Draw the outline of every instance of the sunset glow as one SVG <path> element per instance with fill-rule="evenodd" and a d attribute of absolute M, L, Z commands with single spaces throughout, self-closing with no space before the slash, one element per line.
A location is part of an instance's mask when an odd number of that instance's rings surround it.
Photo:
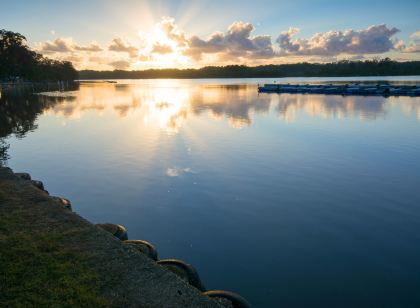
<path fill-rule="evenodd" d="M 20 13 L 19 18 L 2 10 L 0 16 L 3 26 L 23 30 L 29 36 L 29 44 L 37 51 L 51 58 L 71 61 L 77 69 L 112 70 L 139 70 L 151 68 L 195 68 L 211 65 L 241 64 L 250 65 L 293 63 L 302 61 L 313 62 L 330 62 L 344 59 L 359 60 L 388 57 L 399 61 L 420 60 L 420 30 L 414 13 L 420 10 L 419 1 L 407 1 L 402 7 L 391 1 L 363 3 L 363 11 L 356 10 L 357 3 L 348 4 L 328 3 L 330 9 L 343 11 L 339 18 L 333 14 L 327 14 L 322 5 L 300 0 L 293 3 L 265 0 L 258 3 L 247 1 L 240 3 L 199 1 L 192 3 L 188 1 L 125 1 L 116 7 L 112 1 L 94 1 L 73 7 L 70 14 L 65 13 L 67 8 L 63 5 L 52 6 L 42 3 L 36 4 L 40 14 L 48 14 L 48 18 L 39 17 L 40 26 L 33 28 L 30 18 L 24 18 L 35 4 L 25 2 L 13 4 Z M 85 16 L 76 19 L 72 16 Z"/>
<path fill-rule="evenodd" d="M 35 0 L 0 0 L 0 307 L 237 307 L 241 308 L 314 307 L 420 307 L 420 17 L 420 0 L 257 0 Z"/>

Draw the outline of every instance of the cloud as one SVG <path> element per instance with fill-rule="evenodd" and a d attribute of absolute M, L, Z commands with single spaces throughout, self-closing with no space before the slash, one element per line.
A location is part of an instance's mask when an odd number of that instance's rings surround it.
<path fill-rule="evenodd" d="M 157 26 L 166 36 L 168 39 L 174 41 L 178 46 L 183 47 L 187 45 L 188 41 L 186 37 L 186 34 L 178 29 L 178 27 L 175 23 L 175 19 L 170 17 L 163 17 L 161 22 L 158 23 Z"/>
<path fill-rule="evenodd" d="M 95 41 L 86 46 L 77 45 L 72 38 L 57 38 L 52 41 L 47 41 L 39 45 L 38 50 L 43 53 L 63 53 L 77 51 L 81 51 L 98 52 L 103 50 Z"/>
<path fill-rule="evenodd" d="M 403 49 L 403 52 L 410 53 L 415 53 L 420 52 L 420 44 L 418 43 L 416 44 L 412 44 L 407 47 L 408 48 Z"/>
<path fill-rule="evenodd" d="M 44 53 L 48 53 L 61 52 L 59 53 L 66 52 L 70 52 L 73 50 L 73 46 L 74 44 L 71 38 L 58 38 L 52 41 L 47 41 L 41 44 L 39 48 L 39 51 Z"/>
<path fill-rule="evenodd" d="M 71 54 L 69 55 L 65 55 L 62 57 L 58 59 L 64 61 L 69 61 L 74 63 L 78 63 L 82 61 L 83 59 L 84 58 L 79 55 L 75 54 Z"/>
<path fill-rule="evenodd" d="M 411 39 L 415 42 L 420 43 L 420 31 L 419 31 L 412 33 L 410 36 Z"/>
<path fill-rule="evenodd" d="M 129 42 L 120 37 L 116 37 L 110 42 L 112 43 L 108 46 L 108 50 L 118 52 L 124 52 L 128 53 L 131 57 L 136 57 L 138 54 L 138 48 L 134 46 Z"/>
<path fill-rule="evenodd" d="M 96 42 L 93 42 L 86 46 L 81 46 L 75 45 L 74 49 L 77 50 L 81 51 L 98 52 L 103 51 L 103 48 L 99 46 Z"/>
<path fill-rule="evenodd" d="M 402 40 L 397 40 L 394 45 L 394 47 L 396 50 L 403 51 L 406 47 L 405 42 Z"/>
<path fill-rule="evenodd" d="M 415 53 L 420 52 L 420 31 L 417 31 L 410 35 L 411 43 L 409 46 L 405 46 L 402 42 L 402 52 L 411 53 Z"/>
<path fill-rule="evenodd" d="M 94 41 L 86 45 L 77 44 L 72 38 L 58 38 L 41 43 L 35 44 L 35 49 L 42 54 L 48 54 L 48 57 L 56 59 L 56 60 L 71 61 L 77 69 L 109 69 L 110 66 L 115 69 L 129 69 L 132 64 L 138 58 L 142 61 L 150 60 L 150 56 L 142 56 L 137 57 L 138 49 L 130 43 L 119 37 L 115 37 L 112 41 L 108 48 L 103 48 L 101 45 Z M 114 52 L 121 52 L 128 53 L 131 59 L 121 59 L 121 55 L 118 55 Z"/>
<path fill-rule="evenodd" d="M 143 62 L 149 61 L 151 60 L 151 56 L 146 54 L 141 54 L 138 56 L 138 60 L 141 61 L 145 61 Z"/>
<path fill-rule="evenodd" d="M 291 28 L 287 31 L 280 34 L 276 41 L 279 45 L 281 51 L 280 55 L 309 55 L 332 56 L 342 54 L 373 54 L 384 53 L 395 49 L 394 44 L 390 38 L 401 30 L 394 28 L 388 28 L 385 24 L 371 26 L 364 30 L 360 30 L 332 31 L 321 33 L 317 33 L 312 37 L 308 39 L 300 38 L 295 40 L 294 37 L 300 30 L 296 28 Z"/>
<path fill-rule="evenodd" d="M 281 48 L 287 52 L 293 53 L 297 53 L 299 51 L 300 47 L 300 42 L 298 41 L 294 42 L 292 41 L 292 37 L 300 31 L 298 28 L 294 28 L 290 27 L 288 31 L 282 32 L 279 36 L 276 41 L 279 44 L 280 48 Z"/>
<path fill-rule="evenodd" d="M 188 47 L 185 54 L 195 59 L 201 59 L 203 54 L 213 54 L 220 53 L 222 58 L 226 59 L 235 57 L 252 58 L 269 58 L 275 56 L 270 36 L 259 36 L 251 37 L 251 34 L 255 27 L 252 24 L 239 21 L 231 24 L 226 33 L 220 32 L 214 32 L 206 41 L 196 36 L 192 36 L 188 42 Z"/>
<path fill-rule="evenodd" d="M 152 53 L 165 54 L 171 53 L 173 52 L 173 48 L 171 46 L 157 43 L 158 44 L 153 45 L 152 52 Z"/>
<path fill-rule="evenodd" d="M 129 68 L 131 64 L 129 61 L 125 60 L 116 60 L 118 61 L 114 61 L 107 64 L 111 65 L 114 69 L 119 70 L 125 70 Z"/>
<path fill-rule="evenodd" d="M 363 55 L 357 54 L 359 55 L 354 55 L 347 57 L 346 56 L 346 60 L 353 61 L 361 61 L 366 59 Z"/>
<path fill-rule="evenodd" d="M 37 50 L 55 59 L 79 59 L 74 64 L 79 69 L 96 69 L 103 70 L 112 67 L 116 69 L 139 69 L 171 67 L 183 68 L 210 65 L 220 65 L 239 64 L 258 65 L 303 62 L 328 62 L 337 61 L 341 59 L 360 60 L 392 51 L 398 51 L 399 55 L 391 54 L 395 60 L 399 56 L 404 56 L 407 60 L 415 57 L 412 53 L 420 52 L 420 31 L 413 33 L 408 42 L 394 38 L 395 34 L 399 32 L 397 28 L 380 25 L 374 25 L 362 30 L 329 31 L 321 33 L 317 33 L 311 37 L 305 38 L 297 36 L 300 30 L 292 27 L 282 33 L 275 39 L 269 35 L 253 35 L 255 28 L 253 24 L 241 21 L 235 21 L 224 31 L 217 31 L 212 33 L 207 37 L 188 34 L 180 29 L 173 18 L 163 17 L 150 32 L 140 35 L 136 41 L 131 42 L 120 36 L 115 36 L 108 45 L 100 45 L 94 41 L 85 45 L 78 44 L 71 38 L 58 38 L 34 45 Z"/>
<path fill-rule="evenodd" d="M 192 169 L 190 168 L 185 168 L 171 167 L 173 168 L 168 168 L 166 172 L 166 175 L 170 177 L 177 177 L 187 173 L 194 173 Z"/>

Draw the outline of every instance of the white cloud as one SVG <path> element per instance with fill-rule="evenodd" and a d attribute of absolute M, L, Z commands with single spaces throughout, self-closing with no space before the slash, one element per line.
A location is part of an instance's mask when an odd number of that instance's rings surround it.
<path fill-rule="evenodd" d="M 281 55 L 312 55 L 331 56 L 343 54 L 375 54 L 384 53 L 395 49 L 394 44 L 390 38 L 401 30 L 394 27 L 389 29 L 385 24 L 371 26 L 364 30 L 360 30 L 332 31 L 321 33 L 317 33 L 309 39 L 301 38 L 293 39 L 300 30 L 296 28 L 291 28 L 287 31 L 280 34 L 276 41 L 281 49 Z"/>
<path fill-rule="evenodd" d="M 405 45 L 403 49 L 402 50 L 403 52 L 410 53 L 415 53 L 420 52 L 420 31 L 418 31 L 410 35 L 411 42 L 409 46 L 406 47 Z"/>
<path fill-rule="evenodd" d="M 418 43 L 420 42 L 420 31 L 419 31 L 412 33 L 410 36 L 410 38 L 414 41 Z"/>
<path fill-rule="evenodd" d="M 403 52 L 410 53 L 415 53 L 420 52 L 420 44 L 418 43 L 416 44 L 412 44 L 408 46 L 408 47 L 403 50 Z"/>
<path fill-rule="evenodd" d="M 406 47 L 405 42 L 402 40 L 397 40 L 394 45 L 394 47 L 396 50 L 403 51 Z"/>
<path fill-rule="evenodd" d="M 182 175 L 183 174 L 190 173 L 194 173 L 192 169 L 190 168 L 185 168 L 171 167 L 173 168 L 168 168 L 166 172 L 166 175 L 170 177 L 177 177 Z"/>
<path fill-rule="evenodd" d="M 188 41 L 188 47 L 185 52 L 185 54 L 194 58 L 195 59 L 201 59 L 203 54 L 215 54 L 219 53 L 223 59 L 238 57 L 249 58 L 269 58 L 275 56 L 270 36 L 259 36 L 251 37 L 251 34 L 255 27 L 252 24 L 239 21 L 231 24 L 226 33 L 220 32 L 214 32 L 208 39 L 204 40 L 196 36 L 192 36 Z"/>
<path fill-rule="evenodd" d="M 175 20 L 173 18 L 169 17 L 163 17 L 161 22 L 157 24 L 157 28 L 161 30 L 166 36 L 168 39 L 174 41 L 178 46 L 183 47 L 187 45 L 187 40 L 186 35 L 183 31 L 179 30 L 178 26 L 175 24 Z"/>
<path fill-rule="evenodd" d="M 420 52 L 420 31 L 412 33 L 408 46 L 404 41 L 392 38 L 400 30 L 384 25 L 376 25 L 360 30 L 330 31 L 316 34 L 309 38 L 298 37 L 299 29 L 292 28 L 280 34 L 274 44 L 271 35 L 253 35 L 254 27 L 251 23 L 240 21 L 233 22 L 224 32 L 214 32 L 207 38 L 187 34 L 178 27 L 173 18 L 165 17 L 149 32 L 141 34 L 137 41 L 131 42 L 120 36 L 114 37 L 108 45 L 101 45 L 94 41 L 85 45 L 78 44 L 71 38 L 58 38 L 34 45 L 36 50 L 47 55 L 52 58 L 63 60 L 72 60 L 77 69 L 140 69 L 162 67 L 193 67 L 209 65 L 243 64 L 252 65 L 290 63 L 305 61 L 314 62 L 329 62 L 344 59 L 356 60 L 392 51 L 399 51 L 399 55 L 404 55 L 408 59 L 414 57 L 409 53 Z"/>

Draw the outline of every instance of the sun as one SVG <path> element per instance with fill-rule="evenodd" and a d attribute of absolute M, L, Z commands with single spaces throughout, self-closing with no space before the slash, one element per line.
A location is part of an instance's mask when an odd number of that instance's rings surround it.
<path fill-rule="evenodd" d="M 172 18 L 162 18 L 162 20 L 155 24 L 153 28 L 146 32 L 138 31 L 142 47 L 143 47 L 144 55 L 140 55 L 139 60 L 133 64 L 135 68 L 142 68 L 146 67 L 155 68 L 160 68 L 181 67 L 190 64 L 190 57 L 183 55 L 186 47 L 186 39 L 184 34 L 178 30 Z"/>

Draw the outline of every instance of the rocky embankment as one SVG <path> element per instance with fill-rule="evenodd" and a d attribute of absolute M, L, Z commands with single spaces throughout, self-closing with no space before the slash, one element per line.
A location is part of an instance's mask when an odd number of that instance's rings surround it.
<path fill-rule="evenodd" d="M 42 182 L 32 180 L 27 173 L 15 174 L 8 168 L 0 167 L 0 249 L 2 249 L 0 271 L 1 280 L 0 293 L 0 305 L 13 306 L 24 306 L 29 303 L 50 305 L 65 304 L 87 305 L 98 302 L 103 306 L 126 307 L 249 307 L 248 303 L 236 294 L 220 291 L 206 291 L 193 267 L 179 260 L 159 260 L 157 252 L 153 245 L 143 240 L 127 240 L 127 233 L 124 227 L 112 224 L 94 225 L 71 211 L 71 203 L 63 198 L 50 196 L 43 186 Z M 50 295 L 49 289 L 55 290 Z"/>

